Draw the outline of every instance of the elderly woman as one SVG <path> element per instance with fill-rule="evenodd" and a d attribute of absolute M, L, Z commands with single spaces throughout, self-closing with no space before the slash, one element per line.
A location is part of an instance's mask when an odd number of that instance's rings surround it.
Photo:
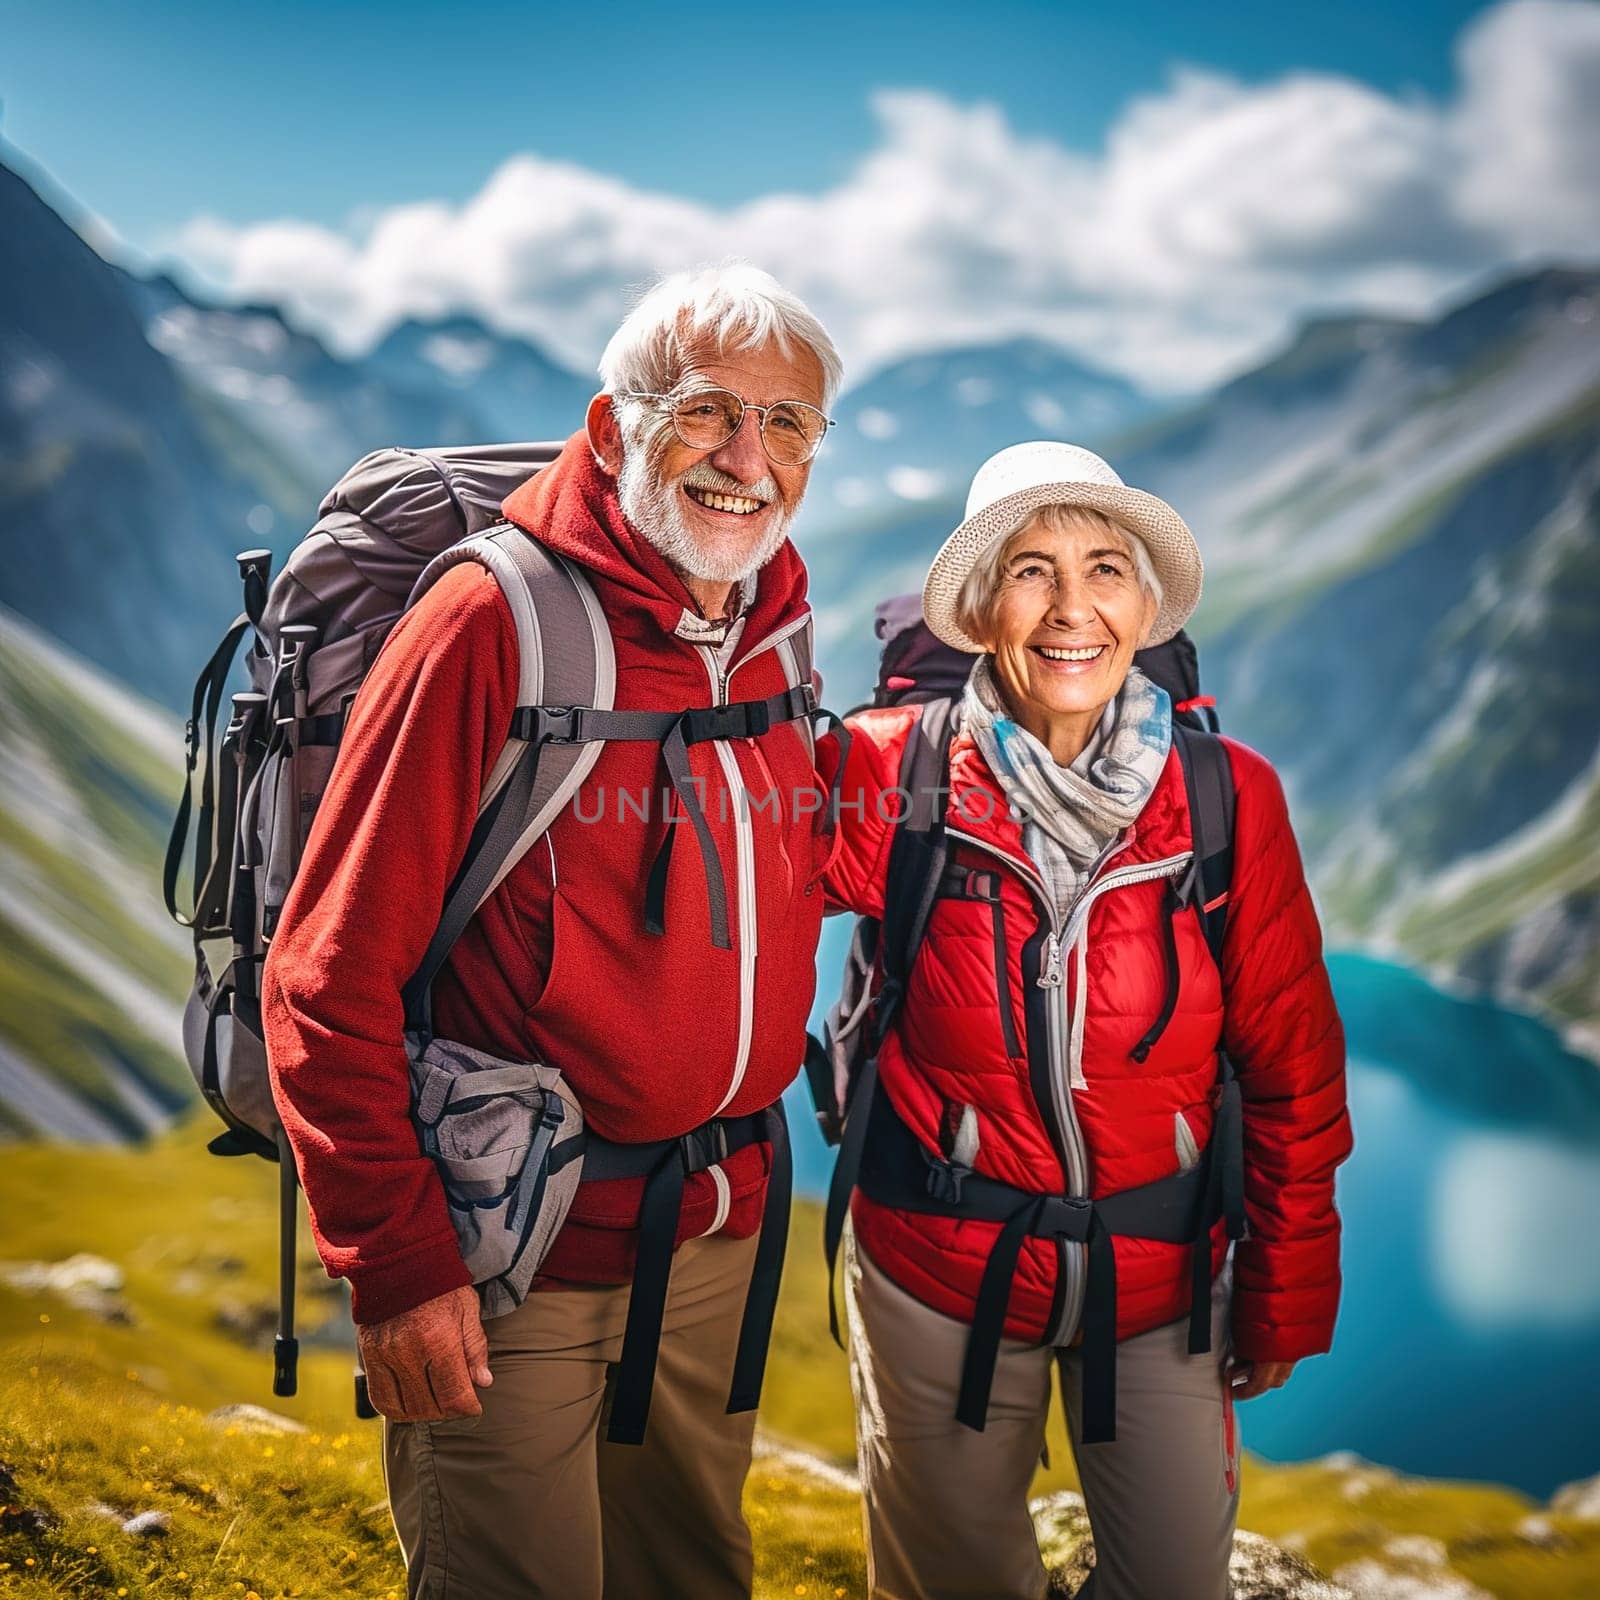
<path fill-rule="evenodd" d="M 927 624 L 941 640 L 973 655 L 931 844 L 937 883 L 909 971 L 878 994 L 878 1046 L 852 1106 L 844 1161 L 860 1157 L 844 1269 L 873 1596 L 1039 1600 L 1048 1590 L 1027 1504 L 1043 1442 L 1053 1362 L 1059 1359 L 1069 1427 L 1096 1545 L 1094 1600 L 1223 1600 L 1239 1487 L 1233 1401 L 1282 1385 L 1298 1359 L 1329 1348 L 1340 1286 L 1333 1170 L 1349 1151 L 1341 1030 L 1321 957 L 1319 931 L 1277 777 L 1264 758 L 1237 742 L 1175 730 L 1170 697 L 1134 665 L 1135 651 L 1171 638 L 1195 609 L 1203 565 L 1184 521 L 1159 499 L 1127 487 L 1101 458 L 1069 444 L 1030 443 L 999 452 L 976 474 L 964 520 L 934 559 L 923 594 Z M 830 908 L 883 919 L 909 744 L 923 707 L 902 705 L 854 715 L 842 783 L 840 835 L 825 880 Z"/>

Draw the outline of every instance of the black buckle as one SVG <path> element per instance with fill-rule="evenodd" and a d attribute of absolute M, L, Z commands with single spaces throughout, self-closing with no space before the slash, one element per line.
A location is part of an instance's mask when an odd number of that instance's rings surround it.
<path fill-rule="evenodd" d="M 726 1160 L 729 1154 L 726 1124 L 719 1119 L 714 1119 L 692 1130 L 678 1140 L 680 1154 L 686 1175 L 693 1175 Z"/>
<path fill-rule="evenodd" d="M 767 732 L 770 726 L 770 709 L 765 701 L 749 701 L 717 706 L 689 709 L 684 713 L 685 743 L 692 744 L 714 740 L 758 736 Z"/>
<path fill-rule="evenodd" d="M 923 1151 L 923 1156 L 928 1168 L 926 1176 L 926 1188 L 929 1195 L 944 1204 L 960 1205 L 963 1181 L 973 1173 L 974 1168 L 957 1163 L 942 1161 Z"/>
<path fill-rule="evenodd" d="M 1030 1231 L 1040 1237 L 1065 1237 L 1080 1243 L 1088 1241 L 1093 1223 L 1094 1203 L 1088 1197 L 1046 1196 L 1039 1203 L 1035 1225 Z"/>
<path fill-rule="evenodd" d="M 187 760 L 191 766 L 198 751 L 199 737 L 198 723 L 192 718 L 185 722 L 185 752 Z"/>
<path fill-rule="evenodd" d="M 578 725 L 579 714 L 583 708 L 557 706 L 553 707 L 534 706 L 517 708 L 513 717 L 512 734 L 516 737 L 530 743 L 572 743 L 581 742 Z"/>

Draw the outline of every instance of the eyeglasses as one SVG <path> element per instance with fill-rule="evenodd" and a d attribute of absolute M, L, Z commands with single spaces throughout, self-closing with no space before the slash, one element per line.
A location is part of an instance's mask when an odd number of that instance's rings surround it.
<path fill-rule="evenodd" d="M 682 443 L 694 450 L 718 449 L 737 433 L 747 411 L 757 413 L 762 446 L 773 463 L 796 466 L 811 461 L 834 422 L 819 409 L 802 401 L 786 400 L 763 406 L 749 404 L 729 390 L 708 387 L 680 397 L 663 394 L 634 391 L 617 391 L 616 398 L 648 401 L 668 410 L 673 429 Z"/>

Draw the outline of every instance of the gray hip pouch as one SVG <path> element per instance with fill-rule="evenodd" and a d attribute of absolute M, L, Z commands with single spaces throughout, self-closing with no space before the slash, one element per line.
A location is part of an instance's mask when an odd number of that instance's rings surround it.
<path fill-rule="evenodd" d="M 584 1143 L 582 1111 L 558 1070 L 538 1063 L 510 1062 L 457 1042 L 408 1034 L 413 1117 L 422 1147 L 440 1175 L 462 1257 L 479 1293 L 485 1318 L 503 1315 L 521 1304 L 568 1213 L 582 1173 Z"/>

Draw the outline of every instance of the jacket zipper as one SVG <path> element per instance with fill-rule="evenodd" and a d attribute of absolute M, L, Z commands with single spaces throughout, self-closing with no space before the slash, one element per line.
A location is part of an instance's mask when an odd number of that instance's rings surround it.
<path fill-rule="evenodd" d="M 752 1031 L 757 933 L 756 929 L 753 836 L 747 794 L 738 762 L 727 740 L 711 740 L 734 802 L 736 876 L 738 895 L 737 937 L 739 945 L 739 1025 L 735 1059 L 728 1087 L 713 1115 L 719 1115 L 737 1094 L 747 1070 Z M 713 646 L 698 644 L 694 646 L 704 660 L 716 706 L 728 705 L 728 681 L 731 673 L 725 672 Z"/>
<path fill-rule="evenodd" d="M 717 1115 L 732 1101 L 742 1084 L 748 1064 L 752 1038 L 756 965 L 758 953 L 754 831 L 748 792 L 737 757 L 729 740 L 712 740 L 735 803 L 734 814 L 739 911 L 737 935 L 740 949 L 740 1018 L 736 1060 L 728 1089 L 717 1109 Z M 764 638 L 725 671 L 714 647 L 696 644 L 705 661 L 718 706 L 729 704 L 729 681 L 742 666 L 809 625 L 809 610 Z"/>
<path fill-rule="evenodd" d="M 1176 875 L 1190 861 L 1192 852 L 1115 871 L 1104 871 L 1085 888 L 1074 903 L 1064 923 L 1058 925 L 1052 900 L 1041 876 L 1009 853 L 947 824 L 946 835 L 965 842 L 1010 866 L 1031 887 L 1048 927 L 1037 984 L 1048 991 L 1047 1044 L 1054 1127 L 1060 1130 L 1057 1152 L 1066 1180 L 1066 1193 L 1086 1197 L 1089 1191 L 1088 1154 L 1075 1108 L 1072 1084 L 1081 1074 L 1081 1039 L 1075 1040 L 1067 1012 L 1064 952 L 1071 948 L 1095 900 L 1109 890 Z M 1087 1246 L 1058 1240 L 1064 1292 L 1057 1297 L 1059 1311 L 1045 1343 L 1064 1346 L 1074 1334 L 1081 1318 L 1087 1273 Z M 1084 1003 L 1081 981 L 1075 995 L 1079 1006 Z M 1129 840 L 1103 860 L 1109 861 Z"/>

